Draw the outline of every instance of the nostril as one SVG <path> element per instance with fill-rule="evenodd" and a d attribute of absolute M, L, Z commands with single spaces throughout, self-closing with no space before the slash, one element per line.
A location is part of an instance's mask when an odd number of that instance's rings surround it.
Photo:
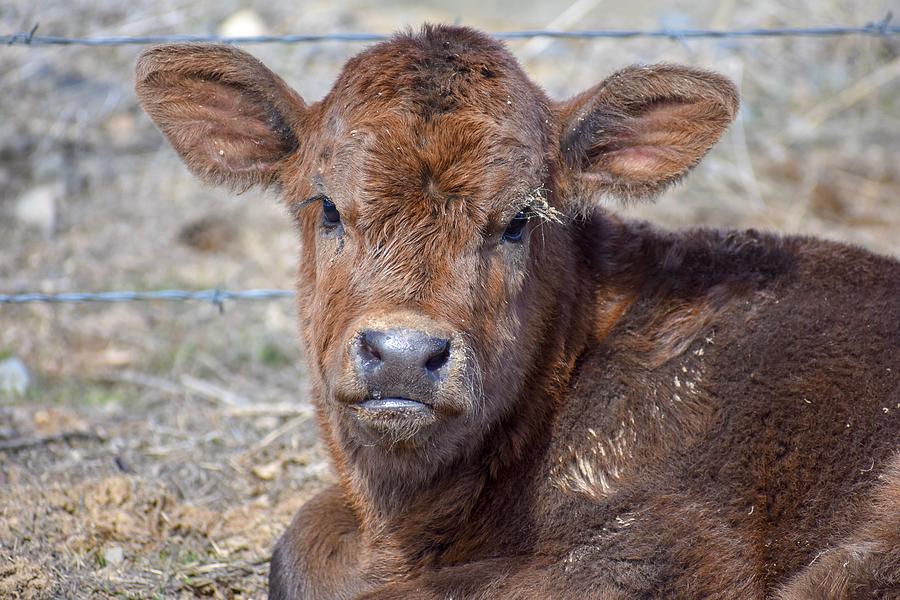
<path fill-rule="evenodd" d="M 437 346 L 437 351 L 430 356 L 425 363 L 426 369 L 431 372 L 437 371 L 443 367 L 448 361 L 450 354 L 450 349 L 451 345 L 449 340 L 434 340 L 435 346 Z"/>
<path fill-rule="evenodd" d="M 383 333 L 371 331 L 366 331 L 360 336 L 359 343 L 359 353 L 362 359 L 366 362 L 382 362 L 382 357 L 379 349 L 383 341 Z"/>

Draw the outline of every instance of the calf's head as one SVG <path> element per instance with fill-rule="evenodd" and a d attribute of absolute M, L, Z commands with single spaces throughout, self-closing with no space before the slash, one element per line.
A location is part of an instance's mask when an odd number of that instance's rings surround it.
<path fill-rule="evenodd" d="M 529 80 L 503 45 L 482 34 L 459 27 L 428 27 L 369 48 L 349 61 L 326 98 L 310 105 L 267 68 L 243 51 L 224 46 L 182 45 L 156 47 L 143 53 L 137 65 L 137 94 L 143 106 L 195 174 L 206 181 L 243 189 L 255 185 L 278 187 L 300 236 L 298 295 L 300 321 L 324 432 L 343 465 L 368 463 L 377 455 L 437 469 L 467 452 L 476 451 L 489 434 L 519 413 L 551 400 L 537 387 L 571 358 L 560 355 L 579 318 L 590 318 L 578 302 L 576 230 L 599 196 L 650 197 L 685 174 L 716 141 L 736 113 L 734 86 L 713 73 L 670 65 L 627 68 L 568 101 L 553 102 Z"/>

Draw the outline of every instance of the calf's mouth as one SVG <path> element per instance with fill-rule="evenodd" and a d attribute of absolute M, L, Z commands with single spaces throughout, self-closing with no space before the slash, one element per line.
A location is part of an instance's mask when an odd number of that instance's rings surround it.
<path fill-rule="evenodd" d="M 379 414 L 397 413 L 400 416 L 408 415 L 411 416 L 427 412 L 433 411 L 433 406 L 425 402 L 409 398 L 392 396 L 390 397 L 382 397 L 379 395 L 372 395 L 356 405 L 358 410 L 362 410 Z"/>

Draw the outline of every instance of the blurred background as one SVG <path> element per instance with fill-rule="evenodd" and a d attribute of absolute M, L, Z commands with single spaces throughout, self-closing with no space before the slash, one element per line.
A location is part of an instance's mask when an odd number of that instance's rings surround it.
<path fill-rule="evenodd" d="M 206 302 L 0 306 L 0 597 L 262 597 L 270 547 L 301 503 L 332 479 L 308 404 L 291 300 L 227 303 L 224 313 Z M 134 101 L 132 68 L 139 46 L 96 46 L 0 46 L 0 293 L 122 290 L 291 288 L 296 248 L 289 221 L 273 196 L 252 191 L 239 195 L 204 187 L 192 179 Z M 626 64 L 673 61 L 714 68 L 736 81 L 744 98 L 740 116 L 726 137 L 684 183 L 652 204 L 610 208 L 669 227 L 705 226 L 767 229 L 845 241 L 898 257 L 900 250 L 900 36 L 831 38 L 568 40 L 533 39 L 508 43 L 529 74 L 557 98 L 573 95 Z M 39 26 L 38 34 L 79 37 L 192 34 L 245 35 L 352 32 L 387 33 L 425 21 L 459 23 L 491 31 L 532 30 L 859 26 L 882 19 L 897 3 L 874 0 L 800 0 L 637 2 L 624 0 L 371 2 L 366 0 L 237 2 L 230 0 L 4 0 L 0 5 L 0 36 Z M 325 95 L 344 61 L 365 46 L 360 42 L 245 45 L 311 102 Z"/>

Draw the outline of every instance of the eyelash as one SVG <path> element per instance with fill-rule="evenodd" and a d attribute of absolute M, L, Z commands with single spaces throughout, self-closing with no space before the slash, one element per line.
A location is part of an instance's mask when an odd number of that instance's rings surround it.
<path fill-rule="evenodd" d="M 341 216 L 334 203 L 326 196 L 322 196 L 322 201 L 323 223 L 326 227 L 337 227 L 341 222 Z"/>
<path fill-rule="evenodd" d="M 301 211 L 311 204 L 318 202 L 322 202 L 322 223 L 325 228 L 335 228 L 341 224 L 341 216 L 335 205 L 327 195 L 323 194 L 318 194 L 303 201 L 297 205 L 294 210 L 295 215 L 299 218 Z"/>
<path fill-rule="evenodd" d="M 526 209 L 519 212 L 511 219 L 502 235 L 502 240 L 505 242 L 517 243 L 522 241 L 525 228 L 531 216 L 530 212 Z"/>

